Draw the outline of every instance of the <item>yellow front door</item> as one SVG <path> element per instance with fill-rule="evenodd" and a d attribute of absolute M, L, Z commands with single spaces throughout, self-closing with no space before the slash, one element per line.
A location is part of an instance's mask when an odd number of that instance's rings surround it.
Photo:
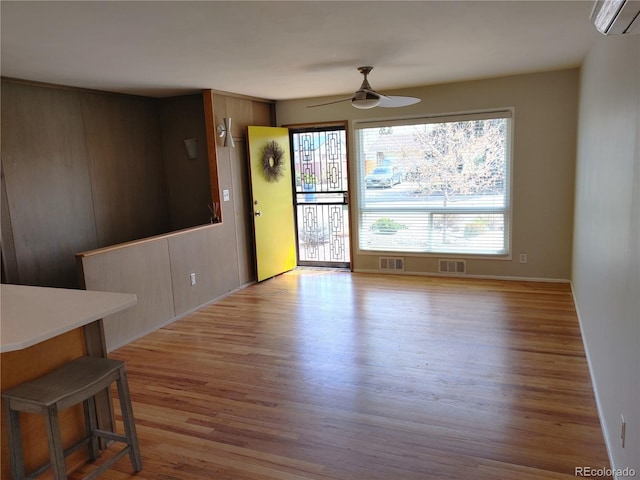
<path fill-rule="evenodd" d="M 256 252 L 256 264 L 257 280 L 261 281 L 292 269 L 296 266 L 296 247 L 290 151 L 288 129 L 284 128 L 249 126 L 248 131 L 248 140 L 252 205 L 254 224 L 254 240 Z"/>

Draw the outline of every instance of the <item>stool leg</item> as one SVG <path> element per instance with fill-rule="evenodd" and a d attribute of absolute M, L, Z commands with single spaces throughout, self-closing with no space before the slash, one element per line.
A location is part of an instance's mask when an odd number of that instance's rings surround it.
<path fill-rule="evenodd" d="M 130 447 L 130 458 L 134 471 L 138 472 L 142 470 L 142 462 L 133 413 L 131 401 L 126 372 L 123 366 L 120 370 L 120 374 L 117 380 L 118 395 L 122 414 L 127 443 Z"/>
<path fill-rule="evenodd" d="M 64 448 L 62 442 L 60 429 L 59 425 L 58 410 L 56 405 L 52 405 L 47 410 L 45 423 L 50 453 L 51 463 L 51 467 L 55 480 L 67 480 L 67 476 L 64 453 Z"/>
<path fill-rule="evenodd" d="M 98 437 L 94 433 L 97 428 L 97 424 L 96 407 L 94 397 L 91 397 L 84 401 L 84 410 L 86 434 L 89 439 L 88 445 L 90 461 L 93 462 L 98 458 L 99 446 Z"/>
<path fill-rule="evenodd" d="M 7 419 L 8 425 L 6 429 L 10 460 L 10 466 L 12 478 L 16 480 L 24 479 L 25 475 L 23 460 L 22 441 L 19 412 L 11 409 L 10 406 L 10 400 L 6 399 L 4 403 L 5 418 Z"/>

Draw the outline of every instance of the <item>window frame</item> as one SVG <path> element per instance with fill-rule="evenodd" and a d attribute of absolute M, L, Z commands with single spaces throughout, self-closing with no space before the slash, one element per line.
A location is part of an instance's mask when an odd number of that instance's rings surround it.
<path fill-rule="evenodd" d="M 355 179 L 351 190 L 357 197 L 353 246 L 356 255 L 371 256 L 397 255 L 413 257 L 430 257 L 483 258 L 498 260 L 512 260 L 513 204 L 514 139 L 515 131 L 515 109 L 511 107 L 418 116 L 414 117 L 367 120 L 354 120 L 352 126 L 354 158 L 359 159 L 355 162 Z M 495 119 L 502 118 L 507 119 L 507 125 L 505 142 L 506 166 L 505 177 L 504 206 L 488 208 L 433 207 L 421 209 L 416 208 L 378 207 L 373 208 L 365 205 L 365 165 L 359 133 L 360 130 L 370 128 L 385 128 L 401 126 Z M 488 252 L 473 252 L 458 250 L 427 250 L 421 251 L 389 249 L 362 249 L 361 244 L 361 233 L 364 212 L 385 212 L 429 212 L 433 214 L 473 214 L 482 213 L 503 215 L 504 227 L 504 251 L 494 253 Z"/>

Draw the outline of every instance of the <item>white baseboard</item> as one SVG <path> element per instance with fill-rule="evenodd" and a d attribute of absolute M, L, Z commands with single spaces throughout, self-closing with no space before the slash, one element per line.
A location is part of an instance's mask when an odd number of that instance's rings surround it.
<path fill-rule="evenodd" d="M 427 277 L 454 278 L 492 279 L 497 280 L 522 281 L 538 282 L 557 283 L 570 283 L 570 280 L 566 279 L 558 279 L 531 277 L 509 276 L 477 275 L 463 274 L 447 274 L 431 272 L 398 271 L 393 271 L 387 272 L 376 269 L 353 269 L 354 273 L 366 273 L 373 274 L 396 275 L 421 276 Z"/>
<path fill-rule="evenodd" d="M 180 319 L 185 317 L 203 308 L 245 288 L 257 282 L 249 282 L 224 294 L 212 299 L 177 316 L 171 318 L 159 324 L 155 325 L 151 328 L 130 338 L 123 342 L 114 346 L 110 346 L 107 353 L 110 353 L 153 332 L 159 329 L 169 325 Z"/>
<path fill-rule="evenodd" d="M 580 314 L 579 308 L 574 290 L 573 283 L 569 281 L 575 310 L 578 319 L 580 332 L 584 350 L 587 361 L 590 378 L 592 383 L 598 416 L 600 420 L 600 424 L 604 439 L 610 466 L 615 470 L 616 466 L 614 465 L 612 453 L 612 442 L 605 427 L 605 419 L 602 408 L 596 379 L 593 373 L 592 364 L 588 346 L 585 340 L 583 325 Z M 615 480 L 618 480 L 617 475 Z"/>

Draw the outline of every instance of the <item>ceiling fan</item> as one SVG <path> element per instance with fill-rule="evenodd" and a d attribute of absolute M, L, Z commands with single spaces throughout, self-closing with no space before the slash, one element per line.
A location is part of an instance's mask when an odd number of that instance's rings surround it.
<path fill-rule="evenodd" d="M 352 97 L 330 102 L 307 106 L 310 107 L 318 107 L 347 101 L 351 101 L 353 107 L 360 109 L 368 109 L 376 107 L 384 107 L 388 108 L 408 106 L 417 103 L 422 100 L 416 97 L 396 96 L 388 96 L 374 91 L 368 83 L 367 76 L 374 67 L 368 66 L 358 67 L 358 71 L 365 77 L 359 89 L 354 93 Z"/>

